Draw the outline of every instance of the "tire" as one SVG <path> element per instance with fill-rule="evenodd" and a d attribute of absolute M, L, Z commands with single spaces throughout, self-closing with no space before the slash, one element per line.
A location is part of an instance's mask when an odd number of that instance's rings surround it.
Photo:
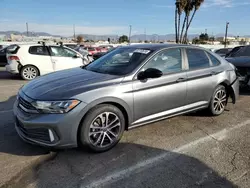
<path fill-rule="evenodd" d="M 22 78 L 22 79 L 27 80 L 32 80 L 39 76 L 39 72 L 37 68 L 36 67 L 31 65 L 27 65 L 27 66 L 22 67 L 20 73 L 20 74 Z"/>
<path fill-rule="evenodd" d="M 112 105 L 105 104 L 98 105 L 89 111 L 84 119 L 81 124 L 80 131 L 78 135 L 79 146 L 85 146 L 94 152 L 104 152 L 109 150 L 115 146 L 120 140 L 123 134 L 125 127 L 125 119 L 123 113 L 116 107 Z M 110 122 L 107 125 L 106 122 Z M 105 120 L 108 119 L 108 121 Z"/>
<path fill-rule="evenodd" d="M 211 115 L 216 116 L 221 115 L 224 111 L 227 104 L 228 97 L 227 92 L 225 86 L 221 85 L 218 85 L 215 90 L 211 99 L 209 107 L 209 113 L 210 111 Z"/>

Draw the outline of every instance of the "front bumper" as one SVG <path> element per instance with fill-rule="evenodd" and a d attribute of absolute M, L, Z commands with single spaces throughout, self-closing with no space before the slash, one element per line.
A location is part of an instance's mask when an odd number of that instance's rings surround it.
<path fill-rule="evenodd" d="M 18 104 L 18 99 L 14 105 L 13 111 L 16 118 L 16 130 L 19 136 L 25 141 L 29 143 L 35 144 L 48 147 L 63 148 L 67 147 L 68 148 L 77 147 L 77 133 L 82 117 L 82 109 L 87 105 L 82 102 L 70 112 L 63 114 L 34 114 L 25 112 L 22 108 L 20 108 Z M 27 97 L 24 99 L 27 100 Z"/>

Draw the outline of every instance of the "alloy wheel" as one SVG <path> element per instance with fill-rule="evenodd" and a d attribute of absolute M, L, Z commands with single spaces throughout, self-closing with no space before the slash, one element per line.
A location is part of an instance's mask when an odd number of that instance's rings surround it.
<path fill-rule="evenodd" d="M 89 133 L 90 143 L 96 147 L 104 148 L 109 146 L 118 139 L 121 129 L 121 122 L 118 116 L 115 114 L 111 112 L 103 112 L 95 118 L 92 122 L 90 126 Z"/>
<path fill-rule="evenodd" d="M 22 73 L 24 78 L 28 80 L 29 80 L 33 79 L 37 77 L 37 70 L 33 67 L 26 67 L 25 69 L 24 67 L 23 73 Z"/>
<path fill-rule="evenodd" d="M 220 113 L 220 112 L 224 111 L 227 101 L 227 95 L 225 90 L 223 89 L 221 89 L 217 91 L 214 98 L 213 105 L 214 110 L 216 113 Z"/>

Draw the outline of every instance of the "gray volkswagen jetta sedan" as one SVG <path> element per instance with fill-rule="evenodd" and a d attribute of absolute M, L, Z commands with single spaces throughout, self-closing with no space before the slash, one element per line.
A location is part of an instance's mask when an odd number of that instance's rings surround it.
<path fill-rule="evenodd" d="M 42 76 L 29 82 L 19 90 L 14 107 L 14 112 L 16 120 L 16 129 L 21 138 L 27 142 L 50 147 L 67 147 L 86 146 L 92 150 L 98 152 L 107 151 L 117 144 L 126 130 L 174 116 L 206 108 L 213 115 L 221 115 L 224 110 L 229 98 L 235 103 L 239 94 L 239 85 L 234 66 L 211 51 L 193 46 L 162 44 L 145 44 L 143 45 L 132 45 L 118 48 L 86 66 L 57 72 Z"/>

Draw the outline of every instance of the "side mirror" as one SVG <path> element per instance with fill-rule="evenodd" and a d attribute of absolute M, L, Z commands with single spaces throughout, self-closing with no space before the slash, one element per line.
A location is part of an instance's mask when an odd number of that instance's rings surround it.
<path fill-rule="evenodd" d="M 75 54 L 77 55 L 73 56 L 73 58 L 80 58 L 80 55 L 79 54 Z"/>
<path fill-rule="evenodd" d="M 140 72 L 137 76 L 137 77 L 139 80 L 143 80 L 149 78 L 158 78 L 162 76 L 163 75 L 162 71 L 159 70 L 154 68 L 148 68 L 147 70 Z"/>

